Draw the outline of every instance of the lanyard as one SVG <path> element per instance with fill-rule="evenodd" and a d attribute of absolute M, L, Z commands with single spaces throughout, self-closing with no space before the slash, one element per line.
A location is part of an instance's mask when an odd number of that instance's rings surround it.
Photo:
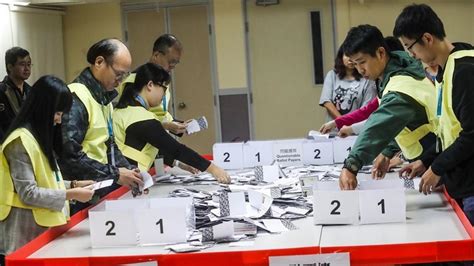
<path fill-rule="evenodd" d="M 62 179 L 59 174 L 59 167 L 55 158 L 56 169 L 58 169 L 54 171 L 57 183 L 60 183 Z"/>
<path fill-rule="evenodd" d="M 107 122 L 107 125 L 110 142 L 111 156 L 111 161 L 113 166 L 115 166 L 116 165 L 115 160 L 114 138 L 113 127 L 112 110 L 112 106 L 110 105 L 108 114 L 107 115 L 107 110 L 104 111 L 104 109 L 106 109 L 108 105 L 105 105 L 102 101 L 102 109 L 104 117 Z"/>
<path fill-rule="evenodd" d="M 437 109 L 437 112 L 436 112 L 438 119 L 441 116 L 442 112 L 442 103 L 443 97 L 442 92 L 444 83 L 444 79 L 439 85 L 437 89 L 438 89 Z"/>
<path fill-rule="evenodd" d="M 144 99 L 141 95 L 136 95 L 135 99 L 146 109 L 148 110 L 148 108 L 149 110 L 148 105 Z"/>
<path fill-rule="evenodd" d="M 163 110 L 165 113 L 167 110 L 167 105 L 166 92 L 163 96 L 162 100 Z"/>

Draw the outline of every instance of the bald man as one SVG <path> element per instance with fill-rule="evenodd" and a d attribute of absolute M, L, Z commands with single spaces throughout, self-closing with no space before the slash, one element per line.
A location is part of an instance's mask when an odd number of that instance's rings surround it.
<path fill-rule="evenodd" d="M 89 49 L 87 55 L 87 60 L 90 65 L 84 69 L 74 81 L 68 86 L 73 94 L 73 102 L 71 110 L 63 116 L 62 129 L 63 146 L 59 161 L 60 168 L 65 179 L 72 180 L 89 179 L 99 181 L 110 179 L 114 179 L 114 186 L 108 189 L 99 190 L 97 195 L 102 196 L 121 185 L 136 190 L 138 186 L 143 184 L 140 174 L 123 156 L 114 142 L 111 119 L 113 110 L 111 101 L 119 94 L 115 89 L 128 74 L 131 66 L 131 56 L 129 51 L 123 43 L 116 39 L 104 39 L 92 45 Z M 71 207 L 71 213 L 77 212 L 91 204 L 74 203 Z"/>

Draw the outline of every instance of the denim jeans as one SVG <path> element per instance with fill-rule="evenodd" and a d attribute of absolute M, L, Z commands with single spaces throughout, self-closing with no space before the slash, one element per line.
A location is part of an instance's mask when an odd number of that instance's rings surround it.
<path fill-rule="evenodd" d="M 463 209 L 464 212 L 466 216 L 469 220 L 472 226 L 473 224 L 474 226 L 474 196 L 469 196 L 471 197 L 464 198 L 462 199 Z"/>

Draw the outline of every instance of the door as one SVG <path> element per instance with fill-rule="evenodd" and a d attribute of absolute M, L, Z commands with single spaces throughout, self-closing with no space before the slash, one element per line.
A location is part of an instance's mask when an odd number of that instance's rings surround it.
<path fill-rule="evenodd" d="M 216 133 L 214 95 L 212 83 L 209 36 L 208 5 L 192 5 L 190 6 L 177 6 L 161 7 L 157 13 L 156 9 L 126 12 L 127 41 L 132 57 L 132 69 L 148 61 L 151 55 L 153 43 L 160 34 L 167 33 L 174 34 L 181 42 L 183 46 L 183 51 L 180 64 L 177 65 L 172 74 L 173 78 L 171 86 L 171 112 L 176 119 L 185 120 L 205 116 L 208 122 L 209 128 L 194 134 L 182 137 L 179 141 L 201 154 L 211 153 L 213 145 L 216 141 Z"/>

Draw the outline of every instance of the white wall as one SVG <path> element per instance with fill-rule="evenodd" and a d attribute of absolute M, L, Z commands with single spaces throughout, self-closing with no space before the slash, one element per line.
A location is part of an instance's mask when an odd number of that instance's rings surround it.
<path fill-rule="evenodd" d="M 55 75 L 62 79 L 65 79 L 63 39 L 62 12 L 38 10 L 31 8 L 25 8 L 0 4 L 0 77 L 6 76 L 4 57 L 5 51 L 13 46 L 19 46 L 29 51 L 32 59 L 32 73 L 28 81 L 32 85 L 41 75 L 51 74 Z"/>

